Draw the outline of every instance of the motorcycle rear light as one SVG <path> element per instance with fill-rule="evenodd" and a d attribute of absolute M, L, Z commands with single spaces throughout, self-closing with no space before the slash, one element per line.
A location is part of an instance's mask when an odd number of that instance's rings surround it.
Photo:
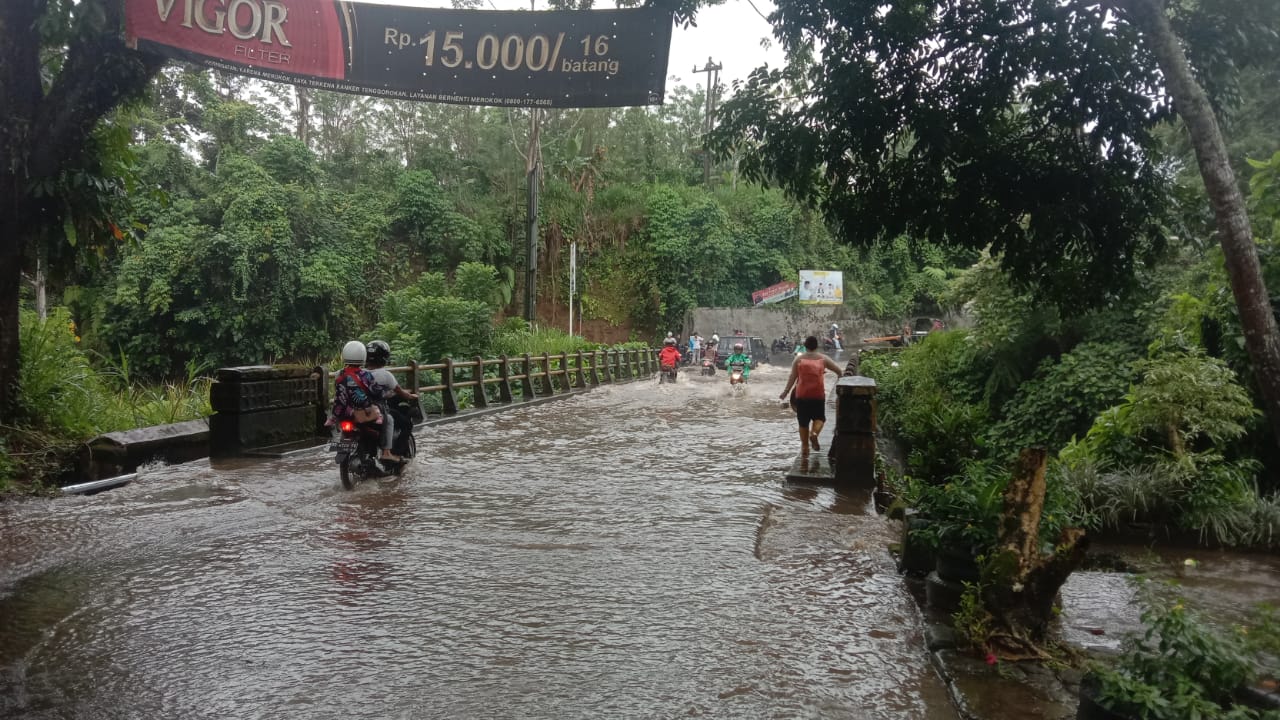
<path fill-rule="evenodd" d="M 355 428 L 353 421 L 345 420 L 340 422 L 340 428 L 342 432 L 353 432 Z"/>

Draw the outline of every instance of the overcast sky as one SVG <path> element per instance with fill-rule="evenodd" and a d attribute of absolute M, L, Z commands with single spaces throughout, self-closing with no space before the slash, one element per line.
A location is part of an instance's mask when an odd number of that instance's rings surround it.
<path fill-rule="evenodd" d="M 694 66 L 704 67 L 709 54 L 718 64 L 723 64 L 720 80 L 729 87 L 734 79 L 744 80 L 751 71 L 763 64 L 778 68 L 785 58 L 780 47 L 771 35 L 771 25 L 745 0 L 728 0 L 725 4 L 700 10 L 697 17 L 698 26 L 686 29 L 675 27 L 673 35 L 668 75 L 678 78 L 679 82 L 670 83 L 669 87 L 679 84 L 700 85 L 706 82 L 706 74 L 695 75 L 691 71 Z M 756 8 L 766 16 L 775 8 L 770 0 L 752 0 Z M 761 48 L 760 39 L 768 38 L 771 42 L 769 49 Z"/>

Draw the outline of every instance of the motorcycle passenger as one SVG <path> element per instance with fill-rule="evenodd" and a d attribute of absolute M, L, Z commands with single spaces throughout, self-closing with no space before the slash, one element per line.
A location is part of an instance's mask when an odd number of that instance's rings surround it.
<path fill-rule="evenodd" d="M 675 369 L 681 358 L 681 354 L 676 348 L 676 342 L 674 337 L 668 336 L 664 341 L 664 346 L 658 355 L 661 368 L 665 371 Z"/>
<path fill-rule="evenodd" d="M 707 347 L 707 353 L 713 362 L 715 362 L 718 356 L 720 338 L 714 332 Z"/>
<path fill-rule="evenodd" d="M 367 364 L 372 375 L 383 391 L 381 405 L 389 420 L 384 425 L 382 445 L 384 459 L 398 460 L 408 454 L 408 438 L 412 431 L 412 418 L 397 408 L 392 407 L 386 401 L 396 397 L 412 401 L 418 400 L 418 394 L 407 391 L 399 385 L 394 375 L 386 368 L 390 355 L 390 347 L 385 341 L 375 340 L 367 345 Z M 396 428 L 401 429 L 397 436 Z"/>
<path fill-rule="evenodd" d="M 370 371 L 362 368 L 367 356 L 365 345 L 353 339 L 345 344 L 341 354 L 344 366 L 335 379 L 334 403 L 326 427 L 342 420 L 352 420 L 358 423 L 375 422 L 379 424 L 383 423 L 383 417 L 378 405 L 379 400 L 383 394 L 383 390 Z"/>
<path fill-rule="evenodd" d="M 750 357 L 744 353 L 744 343 L 735 343 L 733 347 L 733 354 L 726 359 L 726 368 L 732 369 L 735 363 L 739 363 L 743 364 L 742 377 L 743 382 L 748 379 L 750 370 Z"/>

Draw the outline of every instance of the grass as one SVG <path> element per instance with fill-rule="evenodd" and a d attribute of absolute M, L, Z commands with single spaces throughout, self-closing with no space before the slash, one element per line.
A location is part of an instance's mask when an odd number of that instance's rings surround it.
<path fill-rule="evenodd" d="M 124 358 L 117 367 L 100 370 L 80 346 L 74 323 L 65 308 L 56 308 L 43 321 L 29 310 L 20 312 L 20 398 L 11 423 L 0 425 L 0 493 L 19 489 L 36 490 L 74 468 L 76 455 L 83 442 L 104 433 L 207 417 L 211 413 L 209 394 L 210 380 L 197 365 L 187 365 L 185 377 L 161 383 L 137 384 Z"/>

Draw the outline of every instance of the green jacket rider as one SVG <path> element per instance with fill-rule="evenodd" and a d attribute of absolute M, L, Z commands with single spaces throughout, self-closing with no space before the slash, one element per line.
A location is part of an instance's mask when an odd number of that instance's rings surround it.
<path fill-rule="evenodd" d="M 725 367 L 731 371 L 734 364 L 740 362 L 743 366 L 743 380 L 748 379 L 750 370 L 750 357 L 743 352 L 743 345 L 740 343 L 734 345 L 734 353 L 726 359 Z"/>

